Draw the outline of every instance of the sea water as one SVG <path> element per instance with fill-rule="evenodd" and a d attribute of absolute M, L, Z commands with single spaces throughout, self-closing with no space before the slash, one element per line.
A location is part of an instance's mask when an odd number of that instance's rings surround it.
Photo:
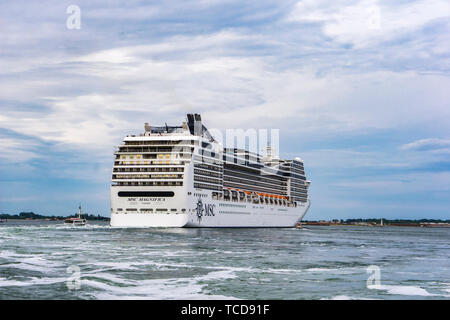
<path fill-rule="evenodd" d="M 61 222 L 39 221 L 10 221 L 0 224 L 0 299 L 450 299 L 450 228 L 328 226 L 309 226 L 305 229 L 285 228 L 224 228 L 186 229 L 172 228 L 150 229 L 114 229 L 104 222 L 89 222 L 87 226 L 75 227 L 65 225 Z"/>

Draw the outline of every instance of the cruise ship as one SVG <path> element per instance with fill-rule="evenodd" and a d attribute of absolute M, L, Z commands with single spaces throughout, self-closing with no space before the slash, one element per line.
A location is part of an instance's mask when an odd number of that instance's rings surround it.
<path fill-rule="evenodd" d="M 308 190 L 310 182 L 306 179 L 303 162 L 299 157 L 292 160 L 282 160 L 272 155 L 271 146 L 267 146 L 267 154 L 263 156 L 241 148 L 223 148 L 222 144 L 216 141 L 204 125 L 199 114 L 187 114 L 187 120 L 180 126 L 166 126 L 155 127 L 145 123 L 145 133 L 125 137 L 122 144 L 116 148 L 111 185 L 111 226 L 125 228 L 170 227 L 294 227 L 305 215 L 310 205 Z"/>

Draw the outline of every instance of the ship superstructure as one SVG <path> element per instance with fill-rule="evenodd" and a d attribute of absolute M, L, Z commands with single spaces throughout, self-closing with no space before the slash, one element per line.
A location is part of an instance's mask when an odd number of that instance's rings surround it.
<path fill-rule="evenodd" d="M 270 146 L 265 157 L 241 148 L 224 148 L 214 138 L 202 123 L 200 114 L 187 114 L 187 121 L 180 126 L 171 126 L 153 127 L 145 123 L 145 133 L 125 137 L 115 153 L 111 190 L 111 226 L 140 228 L 145 227 L 292 227 L 303 218 L 310 205 L 308 193 L 309 182 L 306 178 L 302 159 L 298 158 L 291 160 L 281 160 L 274 157 Z"/>

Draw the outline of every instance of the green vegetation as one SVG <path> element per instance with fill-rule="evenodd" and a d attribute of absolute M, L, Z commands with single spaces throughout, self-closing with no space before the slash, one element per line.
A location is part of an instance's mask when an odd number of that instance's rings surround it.
<path fill-rule="evenodd" d="M 27 219 L 31 220 L 38 219 L 62 220 L 63 220 L 69 217 L 77 217 L 77 214 L 76 214 L 69 216 L 64 217 L 62 216 L 51 216 L 36 214 L 33 212 L 22 212 L 17 215 L 4 214 L 0 214 L 0 219 Z M 90 220 L 105 221 L 109 221 L 110 219 L 109 217 L 105 217 L 98 215 L 94 215 L 88 214 L 90 215 L 83 215 L 83 218 Z"/>
<path fill-rule="evenodd" d="M 383 218 L 383 223 L 388 224 L 408 224 L 429 223 L 450 223 L 450 220 L 430 219 L 411 220 L 409 219 L 387 219 Z M 350 223 L 348 224 L 357 223 L 380 223 L 380 218 L 374 219 L 376 218 L 371 218 L 369 219 L 351 219 L 343 220 L 343 223 Z"/>

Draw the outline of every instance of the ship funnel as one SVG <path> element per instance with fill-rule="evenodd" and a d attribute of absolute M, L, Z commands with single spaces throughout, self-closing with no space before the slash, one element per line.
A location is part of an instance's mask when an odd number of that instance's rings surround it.
<path fill-rule="evenodd" d="M 203 132 L 203 128 L 200 114 L 187 114 L 188 122 L 188 126 L 191 133 L 191 134 L 199 136 L 202 136 Z"/>
<path fill-rule="evenodd" d="M 145 132 L 150 132 L 151 130 L 151 125 L 150 127 L 149 123 L 145 123 L 145 124 L 144 128 L 145 126 Z"/>

